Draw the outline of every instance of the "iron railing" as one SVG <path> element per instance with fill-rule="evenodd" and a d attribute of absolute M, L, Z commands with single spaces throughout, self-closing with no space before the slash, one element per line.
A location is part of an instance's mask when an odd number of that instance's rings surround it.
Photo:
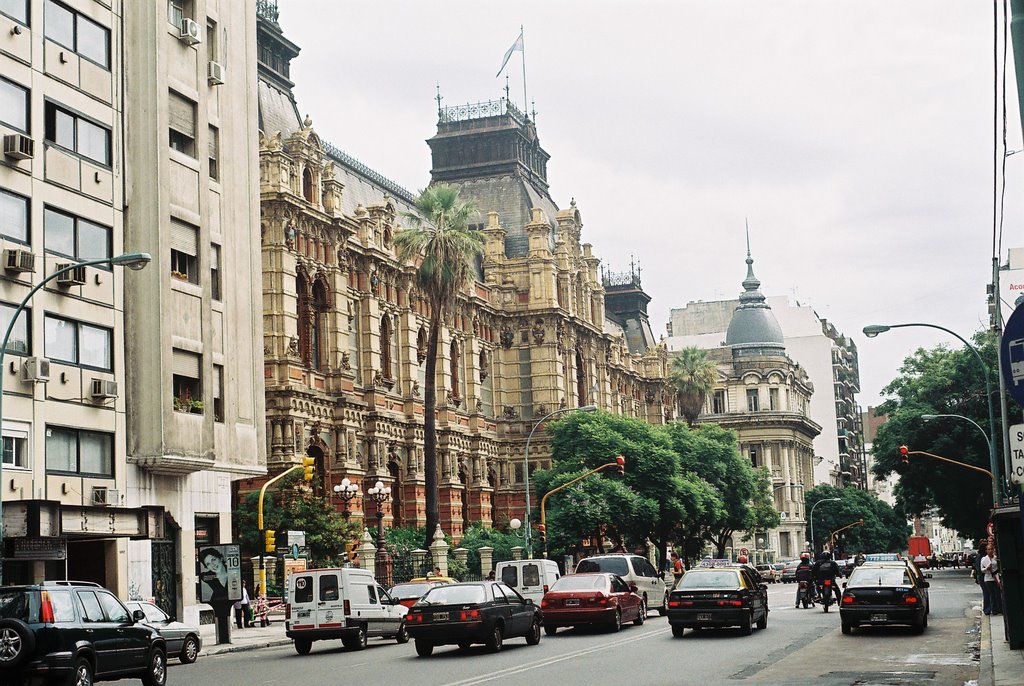
<path fill-rule="evenodd" d="M 439 123 L 449 123 L 500 116 L 507 114 L 511 116 L 520 124 L 526 124 L 527 116 L 508 100 L 503 98 L 497 101 L 489 101 L 442 108 L 439 111 Z"/>
<path fill-rule="evenodd" d="M 411 205 L 415 205 L 415 196 L 408 190 L 377 172 L 355 158 L 344 152 L 329 142 L 322 141 L 322 145 L 325 152 L 330 158 L 356 172 L 382 187 L 396 197 Z"/>

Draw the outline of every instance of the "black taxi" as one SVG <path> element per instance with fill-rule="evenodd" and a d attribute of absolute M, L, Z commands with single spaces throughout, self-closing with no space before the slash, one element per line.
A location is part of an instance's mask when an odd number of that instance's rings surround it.
<path fill-rule="evenodd" d="M 928 583 L 922 575 L 900 560 L 894 562 L 866 563 L 855 569 L 845 584 L 840 604 L 841 632 L 848 635 L 857 627 L 899 624 L 912 626 L 918 633 L 926 630 L 928 619 Z"/>
<path fill-rule="evenodd" d="M 673 636 L 679 637 L 683 635 L 686 628 L 698 629 L 738 626 L 745 635 L 751 634 L 753 626 L 762 629 L 766 628 L 769 610 L 768 605 L 767 585 L 759 581 L 747 565 L 723 565 L 719 566 L 696 567 L 686 572 L 670 593 L 667 613 Z"/>

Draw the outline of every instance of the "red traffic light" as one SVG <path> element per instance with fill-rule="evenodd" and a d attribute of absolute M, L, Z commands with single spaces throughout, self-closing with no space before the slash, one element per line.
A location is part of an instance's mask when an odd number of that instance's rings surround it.
<path fill-rule="evenodd" d="M 616 459 L 616 463 L 621 466 L 624 466 L 625 462 L 625 458 L 622 456 L 618 456 Z"/>
<path fill-rule="evenodd" d="M 544 532 L 546 529 L 545 525 L 541 524 L 537 527 L 539 531 Z"/>
<path fill-rule="evenodd" d="M 899 448 L 899 451 L 902 455 L 906 456 L 908 454 L 909 450 L 907 446 L 902 444 Z"/>

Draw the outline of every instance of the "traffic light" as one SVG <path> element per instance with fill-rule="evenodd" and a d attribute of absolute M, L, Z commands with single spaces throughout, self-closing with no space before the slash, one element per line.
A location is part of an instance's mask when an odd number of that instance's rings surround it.
<path fill-rule="evenodd" d="M 546 544 L 546 526 L 542 524 L 538 526 L 539 534 L 542 544 Z"/>
<path fill-rule="evenodd" d="M 274 553 L 276 550 L 276 532 L 271 530 L 265 530 L 264 534 L 265 542 L 265 552 L 270 553 Z"/>
<path fill-rule="evenodd" d="M 909 450 L 906 445 L 899 446 L 899 451 L 901 455 L 901 460 L 904 465 L 909 465 L 908 454 Z"/>
<path fill-rule="evenodd" d="M 315 458 L 306 456 L 302 458 L 302 463 L 304 470 L 303 479 L 306 481 L 311 481 L 313 477 L 314 472 Z"/>
<path fill-rule="evenodd" d="M 619 456 L 615 459 L 618 465 L 618 472 L 620 476 L 624 476 L 624 471 L 625 459 L 623 456 Z"/>

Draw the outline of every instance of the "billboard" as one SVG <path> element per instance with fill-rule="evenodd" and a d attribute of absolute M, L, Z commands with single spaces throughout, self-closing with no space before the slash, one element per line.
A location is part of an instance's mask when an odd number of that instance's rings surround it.
<path fill-rule="evenodd" d="M 1003 322 L 1008 321 L 1011 315 L 1016 308 L 1017 299 L 1024 295 L 1024 269 L 1008 269 L 999 271 L 999 294 L 1002 318 Z"/>
<path fill-rule="evenodd" d="M 233 602 L 242 598 L 240 546 L 235 544 L 205 546 L 197 548 L 199 591 L 199 602 L 208 603 L 228 601 Z"/>

